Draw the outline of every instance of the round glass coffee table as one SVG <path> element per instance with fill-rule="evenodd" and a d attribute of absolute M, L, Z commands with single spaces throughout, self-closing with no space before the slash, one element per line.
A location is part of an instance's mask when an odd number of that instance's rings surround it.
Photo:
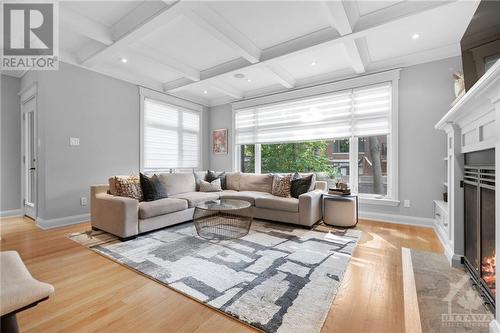
<path fill-rule="evenodd" d="M 248 234 L 250 228 L 253 220 L 252 210 L 249 202 L 241 200 L 229 199 L 207 201 L 197 205 L 195 208 L 193 220 L 197 233 L 201 237 L 208 240 L 212 240 L 233 239 L 242 237 Z"/>

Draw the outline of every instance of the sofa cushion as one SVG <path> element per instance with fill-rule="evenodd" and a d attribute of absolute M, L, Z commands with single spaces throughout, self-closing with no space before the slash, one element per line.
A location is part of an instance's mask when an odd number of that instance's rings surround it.
<path fill-rule="evenodd" d="M 295 176 L 293 174 L 281 175 L 276 174 L 273 176 L 272 191 L 272 195 L 278 196 L 281 197 L 290 197 L 291 184 L 293 176 Z"/>
<path fill-rule="evenodd" d="M 199 184 L 201 180 L 206 180 L 207 172 L 208 171 L 193 171 L 193 174 L 195 178 L 196 187 L 196 191 L 199 191 Z"/>
<path fill-rule="evenodd" d="M 184 210 L 188 208 L 188 201 L 184 200 L 172 198 L 167 198 L 158 200 L 146 202 L 146 201 L 139 203 L 139 219 L 145 219 L 178 211 Z"/>
<path fill-rule="evenodd" d="M 196 191 L 196 184 L 194 175 L 191 171 L 190 173 L 163 173 L 159 175 L 159 178 L 169 196 L 181 193 L 192 192 Z"/>
<path fill-rule="evenodd" d="M 273 176 L 272 174 L 265 174 L 263 175 L 259 174 L 241 173 L 239 183 L 239 191 L 254 191 L 271 193 L 272 190 Z"/>
<path fill-rule="evenodd" d="M 141 187 L 143 194 L 144 201 L 153 201 L 166 198 L 168 197 L 168 195 L 156 174 L 150 177 L 147 176 L 140 172 L 140 181 Z"/>
<path fill-rule="evenodd" d="M 218 174 L 214 171 L 209 170 L 208 169 L 206 178 L 205 180 L 211 183 L 212 182 L 217 179 L 220 179 L 221 187 L 223 189 L 227 189 L 226 180 L 226 176 L 225 172 L 222 172 Z"/>
<path fill-rule="evenodd" d="M 299 212 L 299 200 L 295 198 L 288 198 L 280 197 L 272 195 L 267 195 L 265 196 L 259 197 L 255 199 L 255 207 L 271 209 L 292 212 Z"/>
<path fill-rule="evenodd" d="M 297 198 L 302 194 L 309 192 L 313 190 L 315 185 L 314 174 L 311 174 L 311 175 L 303 177 L 298 176 L 298 178 L 293 179 L 291 182 L 291 186 L 290 193 L 293 198 Z"/>
<path fill-rule="evenodd" d="M 226 188 L 223 190 L 232 190 L 239 191 L 240 189 L 240 177 L 241 173 L 239 172 L 230 172 L 226 173 Z"/>
<path fill-rule="evenodd" d="M 255 205 L 255 199 L 266 195 L 271 195 L 268 193 L 256 191 L 240 191 L 226 190 L 221 192 L 220 193 L 220 198 L 223 199 L 230 199 L 243 200 L 248 202 L 252 205 Z"/>
<path fill-rule="evenodd" d="M 214 200 L 218 200 L 219 198 L 219 193 L 222 193 L 220 192 L 188 192 L 186 193 L 182 193 L 171 196 L 169 197 L 174 198 L 187 200 L 189 209 L 190 208 L 197 206 L 196 205 L 205 201 Z"/>
<path fill-rule="evenodd" d="M 199 189 L 200 192 L 220 192 L 222 191 L 221 184 L 221 180 L 220 178 L 216 178 L 216 179 L 210 182 L 202 180 L 200 180 Z"/>

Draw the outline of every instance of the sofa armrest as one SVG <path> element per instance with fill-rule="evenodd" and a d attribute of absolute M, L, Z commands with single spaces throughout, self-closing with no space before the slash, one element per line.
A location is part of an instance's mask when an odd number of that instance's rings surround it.
<path fill-rule="evenodd" d="M 299 196 L 299 221 L 301 225 L 310 226 L 314 224 L 322 218 L 322 210 L 321 205 L 323 192 L 319 190 L 315 190 L 303 194 Z"/>
<path fill-rule="evenodd" d="M 115 235 L 121 238 L 125 238 L 137 235 L 138 233 L 138 209 L 139 203 L 136 199 L 125 197 L 114 196 L 101 191 L 97 188 L 91 187 L 91 226 L 97 228 Z"/>
<path fill-rule="evenodd" d="M 318 191 L 328 192 L 328 185 L 326 181 L 316 181 L 314 190 L 320 190 Z"/>

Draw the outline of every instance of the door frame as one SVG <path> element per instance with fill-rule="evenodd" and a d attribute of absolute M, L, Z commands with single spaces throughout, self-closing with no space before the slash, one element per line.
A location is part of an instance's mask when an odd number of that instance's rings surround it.
<path fill-rule="evenodd" d="M 38 152 L 39 145 L 38 132 L 38 109 L 37 86 L 37 82 L 34 83 L 23 89 L 18 94 L 20 97 L 21 138 L 21 205 L 24 216 L 28 216 L 36 220 L 38 216 L 38 207 L 39 197 L 38 195 L 39 191 Z M 32 216 L 27 215 L 25 200 L 27 194 L 26 189 L 27 176 L 26 169 L 26 145 L 27 143 L 25 139 L 26 132 L 25 121 L 25 109 L 24 105 L 33 99 L 35 104 L 34 115 L 34 136 L 35 140 L 34 144 L 35 166 L 35 199 Z"/>

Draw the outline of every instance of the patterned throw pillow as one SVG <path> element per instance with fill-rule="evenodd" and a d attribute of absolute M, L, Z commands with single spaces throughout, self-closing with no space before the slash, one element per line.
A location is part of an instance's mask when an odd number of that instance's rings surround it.
<path fill-rule="evenodd" d="M 159 178 L 156 174 L 151 177 L 149 177 L 141 173 L 140 174 L 140 183 L 143 194 L 144 201 L 153 201 L 169 197 L 168 196 Z"/>
<path fill-rule="evenodd" d="M 291 184 L 293 176 L 293 174 L 289 174 L 282 176 L 278 175 L 274 175 L 273 177 L 272 192 L 273 195 L 281 197 L 290 197 Z"/>
<path fill-rule="evenodd" d="M 222 191 L 221 184 L 221 180 L 219 177 L 211 182 L 200 180 L 200 192 L 218 192 Z"/>
<path fill-rule="evenodd" d="M 114 184 L 117 196 L 128 197 L 136 199 L 142 202 L 143 198 L 143 195 L 140 183 L 140 178 L 136 174 L 131 176 L 114 176 Z"/>

